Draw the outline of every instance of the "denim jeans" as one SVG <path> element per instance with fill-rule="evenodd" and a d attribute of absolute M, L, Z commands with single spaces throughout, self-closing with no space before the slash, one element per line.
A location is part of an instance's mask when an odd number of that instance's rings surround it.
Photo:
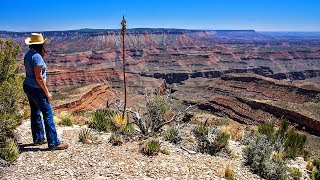
<path fill-rule="evenodd" d="M 35 143 L 41 142 L 45 140 L 44 134 L 44 130 L 40 113 L 41 112 L 43 116 L 43 118 L 48 146 L 49 148 L 54 147 L 60 145 L 60 142 L 57 136 L 57 133 L 55 125 L 53 119 L 53 113 L 52 108 L 49 101 L 47 97 L 41 88 L 37 88 L 31 87 L 25 84 L 23 84 L 23 88 L 28 98 L 30 106 L 31 112 L 31 126 L 33 141 Z"/>

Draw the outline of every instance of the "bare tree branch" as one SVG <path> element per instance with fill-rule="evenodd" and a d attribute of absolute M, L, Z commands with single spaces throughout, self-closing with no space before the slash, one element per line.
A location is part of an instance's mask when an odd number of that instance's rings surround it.
<path fill-rule="evenodd" d="M 158 125 L 155 129 L 155 131 L 161 130 L 159 129 L 161 128 L 165 125 L 170 123 L 174 121 L 178 122 L 181 120 L 178 120 L 178 117 L 184 114 L 191 108 L 195 106 L 196 105 L 189 105 L 185 110 L 176 114 L 168 121 L 166 121 Z"/>

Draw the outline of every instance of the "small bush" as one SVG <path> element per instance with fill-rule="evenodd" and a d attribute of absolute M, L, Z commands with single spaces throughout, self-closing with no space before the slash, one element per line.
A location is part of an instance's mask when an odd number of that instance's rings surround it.
<path fill-rule="evenodd" d="M 165 140 L 173 143 L 178 143 L 181 139 L 181 137 L 180 137 L 178 128 L 174 127 L 171 127 L 167 129 L 163 132 L 163 136 Z"/>
<path fill-rule="evenodd" d="M 289 175 L 291 178 L 292 179 L 296 180 L 300 180 L 302 176 L 302 173 L 300 169 L 295 167 L 290 168 L 288 169 L 289 173 Z"/>
<path fill-rule="evenodd" d="M 73 124 L 73 123 L 70 117 L 66 117 L 62 118 L 60 122 L 59 121 L 58 125 L 67 126 L 72 126 Z"/>
<path fill-rule="evenodd" d="M 81 129 L 79 133 L 79 141 L 85 144 L 91 144 L 95 139 L 96 141 L 96 137 L 93 134 L 91 130 L 92 129 L 83 128 L 85 129 Z"/>
<path fill-rule="evenodd" d="M 294 159 L 295 158 L 300 154 L 302 153 L 305 145 L 306 144 L 307 136 L 303 134 L 296 132 L 293 128 L 286 133 L 286 137 L 285 140 L 284 145 L 286 156 L 287 157 Z"/>
<path fill-rule="evenodd" d="M 117 133 L 112 133 L 111 138 L 110 136 L 110 141 L 109 142 L 114 146 L 119 146 L 123 144 L 123 139 L 121 135 Z"/>
<path fill-rule="evenodd" d="M 314 159 L 313 164 L 317 169 L 320 169 L 320 158 L 316 159 Z"/>
<path fill-rule="evenodd" d="M 313 180 L 320 180 L 320 158 L 316 159 L 313 161 L 313 166 L 314 166 L 312 171 L 311 178 Z"/>
<path fill-rule="evenodd" d="M 16 160 L 19 156 L 19 148 L 16 143 L 15 143 L 13 139 L 7 139 L 2 146 L 1 148 L 0 146 L 0 157 L 5 160 L 9 162 L 12 162 Z"/>
<path fill-rule="evenodd" d="M 169 112 L 170 109 L 168 103 L 168 97 L 166 96 L 157 95 L 153 94 L 150 94 L 146 96 L 146 111 L 145 123 L 146 129 L 147 129 L 151 132 L 157 131 L 160 129 L 156 129 L 163 121 L 165 117 Z"/>
<path fill-rule="evenodd" d="M 158 140 L 152 139 L 149 140 L 143 144 L 142 150 L 143 154 L 150 156 L 156 155 L 160 152 L 161 144 Z"/>
<path fill-rule="evenodd" d="M 96 129 L 100 131 L 107 131 L 105 132 L 115 131 L 116 129 L 115 125 L 114 124 L 111 119 L 116 113 L 113 111 L 109 109 L 104 109 L 102 110 L 96 110 L 94 113 L 91 121 L 89 127 Z"/>
<path fill-rule="evenodd" d="M 221 149 L 225 148 L 228 144 L 228 143 L 230 136 L 228 133 L 224 132 L 223 133 L 220 129 L 214 128 L 210 128 L 208 131 L 208 135 L 204 136 L 198 136 L 198 150 L 202 153 L 207 153 L 213 155 L 220 151 Z"/>
<path fill-rule="evenodd" d="M 234 180 L 235 179 L 234 174 L 234 172 L 229 166 L 228 164 L 225 169 L 225 176 L 224 174 L 225 179 L 230 180 Z"/>
<path fill-rule="evenodd" d="M 193 132 L 196 137 L 203 137 L 208 135 L 208 127 L 204 125 L 199 125 L 193 129 Z"/>
<path fill-rule="evenodd" d="M 267 122 L 263 124 L 262 123 L 259 127 L 258 125 L 258 131 L 261 135 L 262 134 L 266 135 L 269 140 L 271 140 L 273 138 L 274 130 L 275 132 L 274 128 L 274 124 L 272 123 Z"/>
<path fill-rule="evenodd" d="M 217 150 L 217 151 L 221 150 L 221 149 L 226 147 L 228 144 L 229 138 L 230 140 L 230 135 L 228 133 L 224 132 L 221 133 L 217 136 L 215 145 Z"/>
<path fill-rule="evenodd" d="M 135 133 L 135 129 L 133 125 L 134 124 L 128 124 L 122 129 L 122 133 L 125 135 L 131 136 L 132 135 Z"/>
<path fill-rule="evenodd" d="M 311 178 L 313 180 L 320 180 L 320 174 L 319 169 L 318 169 L 314 167 L 312 171 Z"/>
<path fill-rule="evenodd" d="M 267 179 L 284 179 L 286 176 L 286 169 L 285 162 L 282 160 L 278 158 L 273 158 L 271 157 L 273 149 L 273 147 L 270 141 L 266 135 L 262 134 L 259 134 L 252 139 L 251 139 L 248 145 L 244 150 L 244 155 L 246 162 L 251 168 L 254 172 Z"/>

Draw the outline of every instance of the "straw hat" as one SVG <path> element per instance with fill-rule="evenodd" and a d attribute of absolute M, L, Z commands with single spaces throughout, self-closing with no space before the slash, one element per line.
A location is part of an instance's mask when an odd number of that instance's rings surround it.
<path fill-rule="evenodd" d="M 50 41 L 46 38 L 47 39 L 44 39 L 42 34 L 40 33 L 31 33 L 31 37 L 29 37 L 25 39 L 25 43 L 28 45 L 37 44 L 42 44 L 46 42 L 46 43 Z"/>

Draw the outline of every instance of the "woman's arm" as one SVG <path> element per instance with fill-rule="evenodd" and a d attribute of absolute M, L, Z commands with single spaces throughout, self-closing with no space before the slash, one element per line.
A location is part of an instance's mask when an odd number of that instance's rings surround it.
<path fill-rule="evenodd" d="M 35 66 L 34 69 L 34 73 L 36 78 L 36 82 L 37 81 L 39 85 L 42 89 L 50 101 L 52 97 L 52 96 L 49 91 L 42 76 L 42 66 Z"/>

